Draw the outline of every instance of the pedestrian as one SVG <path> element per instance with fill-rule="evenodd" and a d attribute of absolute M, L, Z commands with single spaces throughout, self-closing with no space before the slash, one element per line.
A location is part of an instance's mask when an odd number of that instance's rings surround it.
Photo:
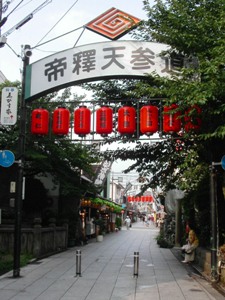
<path fill-rule="evenodd" d="M 125 223 L 127 230 L 129 229 L 131 224 L 131 220 L 129 216 L 127 216 L 124 222 L 125 222 Z"/>
<path fill-rule="evenodd" d="M 181 248 L 183 253 L 184 253 L 185 257 L 185 258 L 182 262 L 184 263 L 188 263 L 194 261 L 195 255 L 195 250 L 198 246 L 199 245 L 199 241 L 194 231 L 195 230 L 190 230 L 188 236 L 188 243 Z"/>
<path fill-rule="evenodd" d="M 151 218 L 151 222 L 154 226 L 154 216 L 152 214 Z"/>

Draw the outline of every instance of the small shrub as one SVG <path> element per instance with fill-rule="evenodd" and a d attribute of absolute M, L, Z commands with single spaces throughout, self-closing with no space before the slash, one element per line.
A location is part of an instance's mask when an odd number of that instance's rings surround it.
<path fill-rule="evenodd" d="M 159 248 L 172 248 L 173 246 L 172 244 L 167 241 L 162 233 L 158 233 L 160 234 L 156 237 L 157 244 L 161 247 Z"/>

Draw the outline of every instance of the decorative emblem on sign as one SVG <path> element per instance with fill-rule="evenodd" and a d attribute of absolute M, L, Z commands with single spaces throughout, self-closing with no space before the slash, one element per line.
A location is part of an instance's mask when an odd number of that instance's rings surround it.
<path fill-rule="evenodd" d="M 106 37 L 112 40 L 116 40 L 125 34 L 130 30 L 137 26 L 137 25 L 141 20 L 133 16 L 126 13 L 115 8 L 111 8 L 84 26 L 86 27 L 86 28 Z"/>

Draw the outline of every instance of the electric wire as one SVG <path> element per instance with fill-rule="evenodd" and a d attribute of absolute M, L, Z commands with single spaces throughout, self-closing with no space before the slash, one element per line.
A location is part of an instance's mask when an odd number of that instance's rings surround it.
<path fill-rule="evenodd" d="M 83 30 L 79 36 L 73 47 L 76 47 L 77 44 L 83 34 L 85 30 L 85 28 L 84 26 Z"/>
<path fill-rule="evenodd" d="M 16 9 L 17 7 L 18 9 L 19 5 L 25 0 L 21 0 L 17 6 L 6 16 L 2 19 L 1 20 L 2 14 L 2 5 L 1 8 L 1 14 L 0 17 L 1 15 L 0 20 L 0 27 L 1 27 L 7 22 L 8 18 Z"/>
<path fill-rule="evenodd" d="M 21 55 L 17 54 L 13 48 L 7 43 L 6 44 L 15 55 L 19 58 L 21 58 Z"/>
<path fill-rule="evenodd" d="M 5 13 L 8 9 L 9 5 L 15 0 L 9 1 L 6 0 L 3 4 L 2 7 L 2 12 Z"/>
<path fill-rule="evenodd" d="M 36 48 L 37 46 L 41 46 L 40 45 L 39 43 L 51 32 L 68 13 L 74 6 L 79 0 L 76 0 L 72 5 L 64 14 L 55 24 L 42 38 L 36 45 L 34 48 Z"/>
<path fill-rule="evenodd" d="M 19 9 L 21 9 L 28 5 L 30 3 L 34 1 L 35 0 L 31 0 L 29 1 L 20 7 Z"/>
<path fill-rule="evenodd" d="M 6 17 L 7 18 L 17 9 L 24 0 L 21 0 L 14 8 Z"/>
<path fill-rule="evenodd" d="M 49 40 L 40 44 L 38 44 L 35 46 L 30 49 L 37 49 L 37 47 L 39 47 L 51 42 L 66 35 L 71 33 L 84 27 L 82 26 L 79 27 L 63 34 Z"/>

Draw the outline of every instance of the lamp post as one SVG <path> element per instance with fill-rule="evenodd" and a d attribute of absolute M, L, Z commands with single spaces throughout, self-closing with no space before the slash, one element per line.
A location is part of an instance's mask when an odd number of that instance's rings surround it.
<path fill-rule="evenodd" d="M 17 159 L 18 167 L 17 179 L 16 190 L 15 213 L 14 241 L 14 250 L 13 273 L 13 277 L 20 277 L 20 263 L 21 241 L 21 232 L 22 210 L 22 205 L 23 183 L 23 178 L 25 158 L 25 146 L 26 124 L 26 115 L 25 92 L 26 68 L 29 64 L 29 58 L 32 54 L 29 45 L 24 45 L 24 52 L 22 60 L 23 62 L 22 81 L 22 85 L 19 109 L 19 136 L 18 155 Z"/>

